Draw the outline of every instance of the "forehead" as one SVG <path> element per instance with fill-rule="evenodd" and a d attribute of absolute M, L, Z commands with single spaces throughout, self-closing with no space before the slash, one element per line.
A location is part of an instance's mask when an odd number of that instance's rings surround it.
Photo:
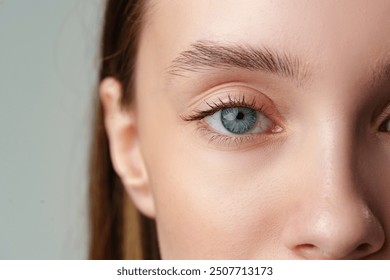
<path fill-rule="evenodd" d="M 148 6 L 149 11 L 144 33 L 146 44 L 157 45 L 159 54 L 157 59 L 166 65 L 179 53 L 196 41 L 203 40 L 209 40 L 233 43 L 242 43 L 257 46 L 266 44 L 267 47 L 281 49 L 298 54 L 320 64 L 322 59 L 327 60 L 331 59 L 345 61 L 344 65 L 349 68 L 355 64 L 364 64 L 365 60 L 371 64 L 376 59 L 381 59 L 388 54 L 390 43 L 390 0 L 346 0 L 342 1 L 334 0 L 298 0 L 294 1 L 286 0 L 245 0 L 241 1 L 229 0 L 200 0 L 196 1 L 188 0 L 171 0 L 169 1 L 151 1 Z"/>

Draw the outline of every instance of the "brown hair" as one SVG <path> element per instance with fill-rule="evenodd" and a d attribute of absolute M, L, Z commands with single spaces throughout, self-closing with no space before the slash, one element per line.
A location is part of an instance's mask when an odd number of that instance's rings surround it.
<path fill-rule="evenodd" d="M 90 240 L 89 259 L 158 259 L 159 255 L 155 222 L 145 217 L 136 210 L 125 191 L 120 179 L 115 172 L 110 157 L 107 134 L 104 127 L 103 108 L 96 94 L 95 109 L 90 160 L 89 201 L 90 229 Z M 110 75 L 122 83 L 123 93 L 121 103 L 124 108 L 131 102 L 133 94 L 133 76 L 138 44 L 138 38 L 141 31 L 146 0 L 107 0 L 102 33 L 101 60 L 99 82 Z"/>

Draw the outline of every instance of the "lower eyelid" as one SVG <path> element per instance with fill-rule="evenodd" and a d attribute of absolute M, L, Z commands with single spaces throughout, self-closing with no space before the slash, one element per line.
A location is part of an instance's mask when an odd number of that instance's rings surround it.
<path fill-rule="evenodd" d="M 243 144 L 243 142 L 247 142 L 252 140 L 256 136 L 249 134 L 237 136 L 235 135 L 227 135 L 221 134 L 207 127 L 209 125 L 205 124 L 199 124 L 197 130 L 201 135 L 201 137 L 207 138 L 209 143 L 210 144 L 214 142 L 217 142 L 218 144 L 222 144 L 227 147 L 235 146 L 239 146 Z"/>
<path fill-rule="evenodd" d="M 200 134 L 200 137 L 205 138 L 210 145 L 214 143 L 223 148 L 248 148 L 257 145 L 268 143 L 274 139 L 275 133 L 271 133 L 267 132 L 262 133 L 244 134 L 240 135 L 236 134 L 226 135 L 220 133 L 209 127 L 209 125 L 202 120 L 198 122 L 197 132 Z"/>

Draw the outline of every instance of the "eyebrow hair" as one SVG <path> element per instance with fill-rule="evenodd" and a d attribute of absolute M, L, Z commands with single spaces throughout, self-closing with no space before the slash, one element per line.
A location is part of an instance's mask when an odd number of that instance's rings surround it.
<path fill-rule="evenodd" d="M 209 69 L 228 69 L 235 68 L 244 69 L 252 71 L 261 71 L 266 72 L 280 76 L 294 79 L 300 83 L 306 76 L 306 70 L 303 63 L 296 57 L 285 53 L 280 53 L 265 47 L 255 47 L 244 45 L 232 44 L 228 45 L 210 41 L 198 41 L 190 45 L 190 49 L 182 52 L 173 60 L 167 70 L 168 74 L 175 76 L 181 76 L 186 77 L 187 72 L 201 72 Z"/>

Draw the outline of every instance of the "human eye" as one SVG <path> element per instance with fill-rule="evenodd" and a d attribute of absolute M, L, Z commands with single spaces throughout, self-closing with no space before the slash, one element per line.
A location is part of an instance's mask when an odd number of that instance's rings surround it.
<path fill-rule="evenodd" d="M 283 129 L 279 123 L 279 119 L 276 115 L 276 110 L 273 105 L 263 99 L 259 101 L 255 97 L 248 101 L 246 95 L 230 93 L 224 98 L 218 98 L 213 101 L 205 101 L 207 107 L 201 110 L 195 110 L 191 115 L 183 117 L 183 120 L 197 122 L 199 131 L 211 142 L 215 142 L 219 145 L 228 146 L 240 146 L 267 142 L 273 135 L 281 133 Z"/>
<path fill-rule="evenodd" d="M 389 133 L 390 131 L 390 103 L 387 107 L 379 117 L 380 123 L 379 128 L 379 132 Z"/>
<path fill-rule="evenodd" d="M 380 126 L 379 129 L 380 132 L 385 132 L 389 133 L 390 131 L 390 119 L 385 120 Z"/>

